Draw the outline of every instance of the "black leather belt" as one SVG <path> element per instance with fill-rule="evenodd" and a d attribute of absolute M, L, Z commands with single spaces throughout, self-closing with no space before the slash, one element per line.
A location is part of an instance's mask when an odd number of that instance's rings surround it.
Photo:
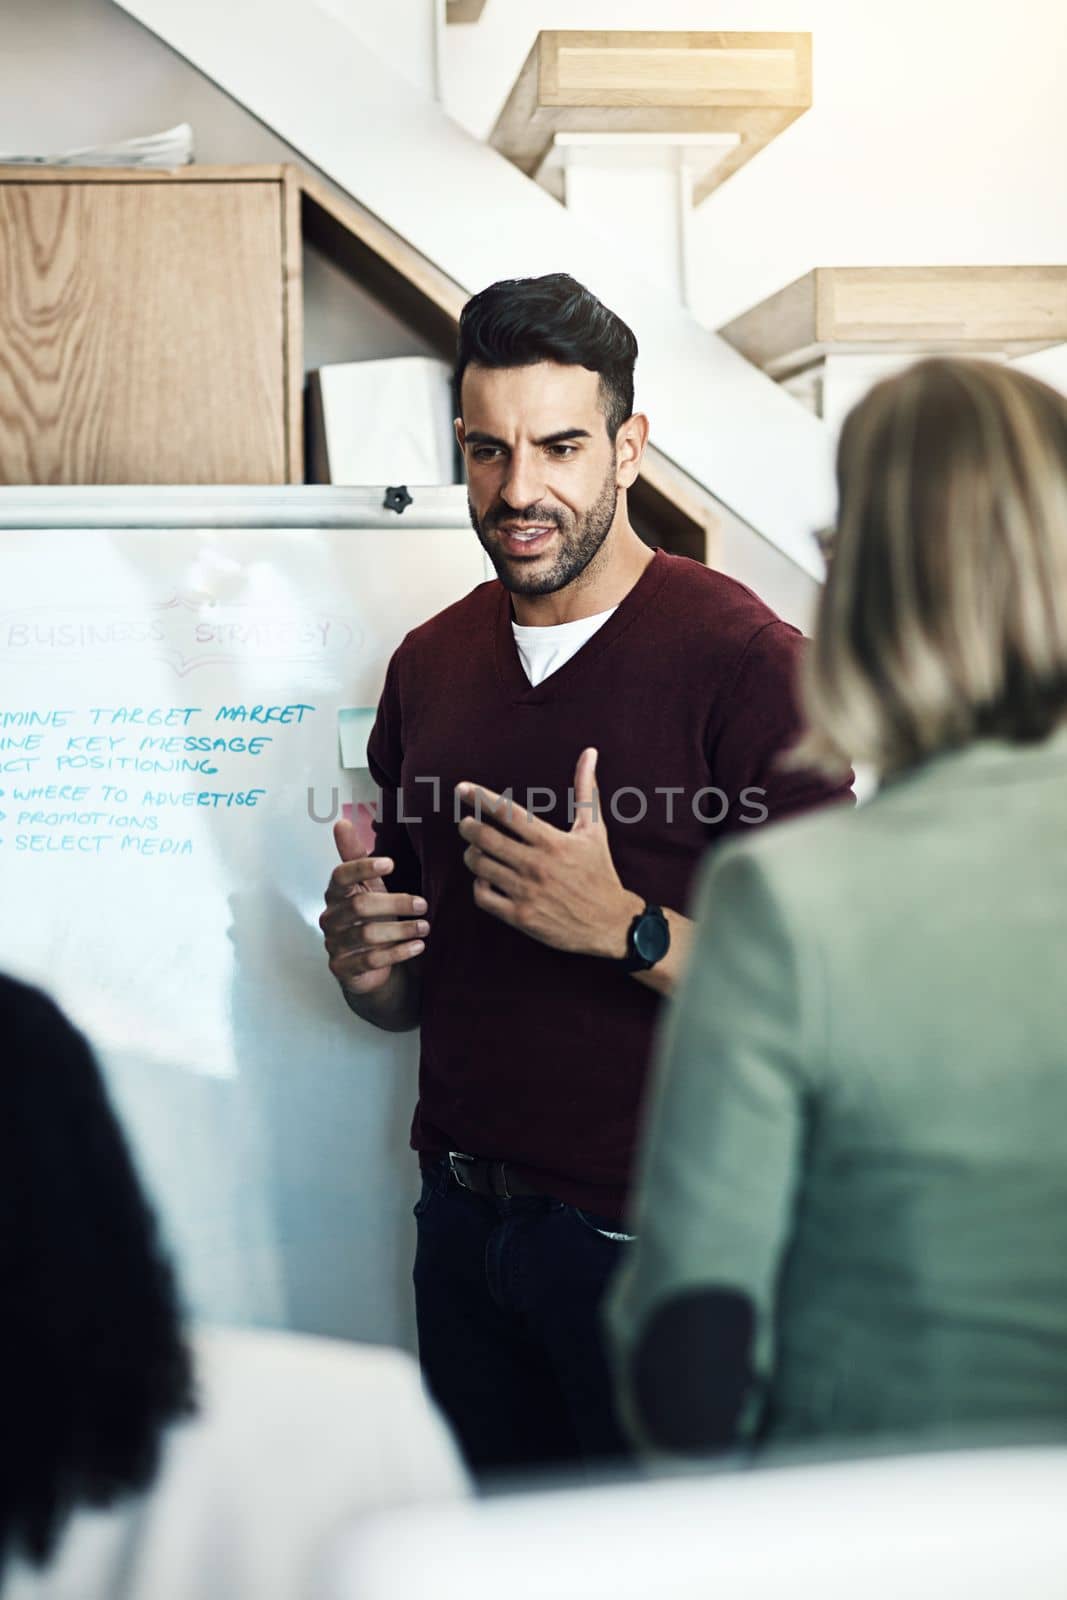
<path fill-rule="evenodd" d="M 550 1198 L 542 1190 L 527 1182 L 521 1176 L 521 1171 L 508 1162 L 473 1157 L 461 1152 L 449 1151 L 445 1158 L 453 1177 L 460 1186 L 480 1195 L 499 1198 L 528 1197 Z"/>

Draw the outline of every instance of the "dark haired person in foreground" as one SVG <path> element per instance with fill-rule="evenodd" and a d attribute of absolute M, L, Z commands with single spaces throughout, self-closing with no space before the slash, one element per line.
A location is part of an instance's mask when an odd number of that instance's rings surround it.
<path fill-rule="evenodd" d="M 695 562 L 649 548 L 630 526 L 626 497 L 639 472 L 649 424 L 634 408 L 635 337 L 619 318 L 566 275 L 497 283 L 469 301 L 461 317 L 455 385 L 458 439 L 465 453 L 472 525 L 499 575 L 410 633 L 392 657 L 368 755 L 382 798 L 374 858 L 365 858 L 350 824 L 336 825 L 340 854 L 321 921 L 332 968 L 353 1011 L 385 1029 L 421 1028 L 420 1096 L 411 1136 L 423 1168 L 415 1278 L 420 1354 L 429 1383 L 477 1469 L 506 1468 L 610 1457 L 623 1451 L 598 1320 L 604 1288 L 630 1243 L 622 1224 L 646 1065 L 656 1014 L 683 967 L 692 927 L 685 914 L 692 877 L 703 848 L 761 818 L 784 816 L 848 793 L 848 782 L 779 771 L 775 760 L 798 734 L 794 681 L 803 640 L 745 587 Z"/>
<path fill-rule="evenodd" d="M 353 1513 L 464 1495 L 468 1484 L 454 1444 L 424 1394 L 416 1364 L 403 1352 L 257 1330 L 196 1330 L 196 1417 L 192 1355 L 183 1337 L 175 1283 L 87 1040 L 40 991 L 0 976 L 0 1032 L 5 1042 L 0 1099 L 0 1600 L 291 1600 L 306 1593 L 310 1574 L 335 1530 Z"/>
<path fill-rule="evenodd" d="M 174 1281 L 89 1046 L 49 999 L 37 990 L 0 976 L 0 1032 L 5 1042 L 0 1079 L 0 1295 L 0 1574 L 13 1557 L 43 1564 L 51 1557 L 70 1514 L 78 1508 L 105 1507 L 148 1486 L 156 1474 L 166 1427 L 193 1410 L 192 1362 L 183 1339 Z"/>
<path fill-rule="evenodd" d="M 805 684 L 810 732 L 797 756 L 833 774 L 858 759 L 883 775 L 881 792 L 859 812 L 818 815 L 728 847 L 700 877 L 693 961 L 665 1028 L 635 1220 L 638 1238 L 610 1305 L 629 1422 L 646 1444 L 676 1453 L 718 1450 L 738 1434 L 771 1442 L 872 1437 L 1005 1440 L 1067 1427 L 1067 399 L 1017 370 L 980 362 L 929 361 L 877 386 L 847 418 L 839 449 L 840 515 Z"/>

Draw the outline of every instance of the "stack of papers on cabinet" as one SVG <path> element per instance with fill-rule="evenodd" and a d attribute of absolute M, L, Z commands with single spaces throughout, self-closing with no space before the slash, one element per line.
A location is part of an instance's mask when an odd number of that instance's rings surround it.
<path fill-rule="evenodd" d="M 39 165 L 46 166 L 152 168 L 170 169 L 191 163 L 193 159 L 193 130 L 189 124 L 182 124 L 158 134 L 130 139 L 110 144 L 85 147 L 60 154 L 34 155 L 0 153 L 0 165 Z"/>

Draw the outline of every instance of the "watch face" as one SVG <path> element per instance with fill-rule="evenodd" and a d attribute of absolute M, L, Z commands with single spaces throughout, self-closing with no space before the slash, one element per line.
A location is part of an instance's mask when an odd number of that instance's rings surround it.
<path fill-rule="evenodd" d="M 662 958 L 669 946 L 669 926 L 663 914 L 648 913 L 641 918 L 634 930 L 633 941 L 636 952 L 645 960 L 652 964 Z"/>

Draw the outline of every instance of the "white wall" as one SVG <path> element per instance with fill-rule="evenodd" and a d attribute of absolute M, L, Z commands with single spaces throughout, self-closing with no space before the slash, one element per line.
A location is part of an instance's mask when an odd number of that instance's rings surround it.
<path fill-rule="evenodd" d="M 443 11 L 444 0 L 385 0 L 384 4 L 372 0 L 316 0 L 318 7 L 342 22 L 365 43 L 370 51 L 388 61 L 393 69 L 426 94 L 433 94 L 435 89 L 435 9 L 439 3 Z"/>
<path fill-rule="evenodd" d="M 1062 83 L 1067 50 L 1067 4 L 1060 0 L 819 0 L 489 0 L 478 27 L 448 29 L 444 60 L 445 103 L 452 116 L 486 137 L 539 28 L 806 30 L 814 36 L 814 107 L 702 204 L 693 222 L 693 311 L 707 326 L 716 327 L 816 265 L 1042 263 L 1067 261 L 1067 98 Z M 624 248 L 637 223 L 635 211 L 619 206 L 618 237 Z"/>
<path fill-rule="evenodd" d="M 1062 344 L 1020 359 L 1016 364 L 1036 377 L 1067 394 L 1067 344 Z"/>
<path fill-rule="evenodd" d="M 197 161 L 208 164 L 306 162 L 297 152 L 150 32 L 109 0 L 0 0 L 0 151 L 43 154 L 150 133 L 187 120 L 194 128 Z M 305 366 L 310 370 L 328 362 L 431 353 L 429 347 L 313 248 L 304 247 Z M 422 0 L 405 0 L 411 10 L 427 10 Z"/>

